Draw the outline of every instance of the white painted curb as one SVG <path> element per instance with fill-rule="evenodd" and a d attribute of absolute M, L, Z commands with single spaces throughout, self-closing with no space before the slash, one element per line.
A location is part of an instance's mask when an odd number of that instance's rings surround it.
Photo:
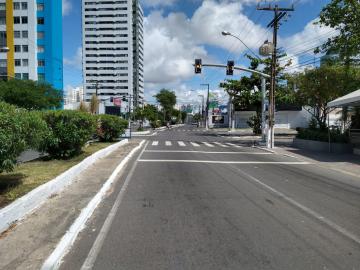
<path fill-rule="evenodd" d="M 8 229 L 11 224 L 20 220 L 37 208 L 43 203 L 52 195 L 58 193 L 73 182 L 74 179 L 86 169 L 98 160 L 110 154 L 120 146 L 127 144 L 128 140 L 127 139 L 121 141 L 101 150 L 86 158 L 81 162 L 50 181 L 36 188 L 27 194 L 23 196 L 4 208 L 0 210 L 0 233 Z"/>
<path fill-rule="evenodd" d="M 79 233 L 85 228 L 85 224 L 99 204 L 105 196 L 108 191 L 120 172 L 137 151 L 141 148 L 145 142 L 145 139 L 124 158 L 104 184 L 99 192 L 95 195 L 84 209 L 82 209 L 81 213 L 62 238 L 55 249 L 52 253 L 47 259 L 44 263 L 41 269 L 42 270 L 58 269 L 60 266 L 62 258 L 65 256 L 75 241 Z"/>

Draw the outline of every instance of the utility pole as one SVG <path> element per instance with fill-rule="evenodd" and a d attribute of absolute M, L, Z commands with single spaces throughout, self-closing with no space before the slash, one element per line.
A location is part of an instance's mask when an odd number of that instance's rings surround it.
<path fill-rule="evenodd" d="M 260 7 L 260 3 L 257 8 L 257 10 L 271 11 L 274 12 L 274 19 L 266 27 L 273 27 L 273 47 L 272 56 L 271 75 L 271 79 L 269 95 L 269 127 L 268 134 L 269 138 L 268 147 L 270 148 L 274 148 L 274 136 L 275 114 L 275 92 L 276 86 L 277 64 L 277 38 L 280 20 L 285 16 L 287 11 L 294 11 L 294 7 L 288 8 L 281 8 L 277 5 L 273 6 L 270 4 L 265 7 Z"/>
<path fill-rule="evenodd" d="M 206 130 L 210 129 L 209 128 L 209 95 L 210 89 L 209 91 L 210 85 L 208 84 L 200 84 L 203 86 L 207 86 L 208 90 L 207 91 L 207 96 L 206 107 L 205 118 L 206 116 L 205 120 Z"/>

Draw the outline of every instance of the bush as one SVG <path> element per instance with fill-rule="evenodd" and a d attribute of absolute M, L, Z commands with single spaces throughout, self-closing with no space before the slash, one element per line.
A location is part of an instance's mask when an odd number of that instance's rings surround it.
<path fill-rule="evenodd" d="M 57 158 L 66 159 L 77 155 L 81 153 L 81 149 L 96 131 L 96 121 L 95 117 L 87 113 L 76 111 L 68 111 L 50 111 L 43 113 L 43 117 L 47 124 L 51 132 L 50 136 L 48 136 L 43 146 L 43 150 L 49 154 L 53 158 Z"/>
<path fill-rule="evenodd" d="M 313 127 L 312 129 L 298 128 L 297 131 L 298 131 L 297 138 L 307 140 L 313 140 L 317 141 L 328 142 L 329 140 L 329 135 L 328 130 L 314 129 Z M 340 130 L 338 129 L 333 129 L 335 130 L 330 130 L 330 139 L 332 143 L 347 143 L 349 142 L 349 138 L 346 134 L 342 134 Z"/>
<path fill-rule="evenodd" d="M 151 127 L 155 129 L 156 128 L 162 127 L 161 126 L 161 121 L 159 120 L 155 120 L 157 121 L 153 121 L 150 123 Z"/>
<path fill-rule="evenodd" d="M 50 133 L 45 122 L 42 119 L 39 113 L 35 112 L 30 112 L 2 102 L 0 102 L 0 172 L 7 171 L 7 172 L 12 171 L 16 163 L 17 157 L 25 150 L 30 148 L 41 149 L 44 144 L 44 142 Z"/>
<path fill-rule="evenodd" d="M 101 142 L 102 141 L 111 142 L 120 137 L 125 131 L 128 125 L 127 121 L 117 116 L 107 115 L 100 115 L 98 119 L 98 125 L 97 134 Z"/>
<path fill-rule="evenodd" d="M 262 133 L 261 126 L 261 114 L 257 113 L 256 115 L 251 116 L 247 122 L 248 126 L 253 129 L 253 133 L 256 134 L 260 134 Z"/>

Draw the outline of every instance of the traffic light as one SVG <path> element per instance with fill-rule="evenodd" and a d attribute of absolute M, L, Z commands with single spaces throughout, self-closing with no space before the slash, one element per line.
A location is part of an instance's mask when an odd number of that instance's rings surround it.
<path fill-rule="evenodd" d="M 195 59 L 195 74 L 199 74 L 201 73 L 202 65 L 202 60 L 200 59 Z"/>
<path fill-rule="evenodd" d="M 113 99 L 115 98 L 111 97 L 110 98 L 110 102 L 113 102 Z"/>
<path fill-rule="evenodd" d="M 122 100 L 123 102 L 127 102 L 127 98 L 125 97 L 123 97 Z"/>
<path fill-rule="evenodd" d="M 230 76 L 228 75 L 232 76 L 234 71 L 234 61 L 228 61 L 227 64 L 226 75 Z"/>

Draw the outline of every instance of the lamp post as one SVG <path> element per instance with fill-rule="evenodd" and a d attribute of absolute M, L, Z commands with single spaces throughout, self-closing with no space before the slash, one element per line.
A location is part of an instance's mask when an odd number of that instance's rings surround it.
<path fill-rule="evenodd" d="M 210 84 L 201 84 L 199 85 L 206 86 L 207 86 L 208 90 L 207 89 L 207 94 L 206 109 L 205 116 L 206 114 L 205 122 L 206 130 L 210 129 L 209 128 L 209 114 L 208 116 L 209 112 L 209 96 L 210 88 Z"/>
<path fill-rule="evenodd" d="M 202 101 L 201 112 L 202 121 L 200 122 L 203 122 L 204 116 L 204 99 L 205 99 L 204 95 L 199 95 L 197 96 L 202 97 Z M 203 123 L 202 124 L 203 126 Z"/>
<path fill-rule="evenodd" d="M 238 36 L 234 35 L 231 33 L 227 31 L 222 31 L 222 35 L 225 36 L 231 36 L 235 38 L 241 42 L 256 58 L 260 60 L 260 57 L 249 48 Z"/>

